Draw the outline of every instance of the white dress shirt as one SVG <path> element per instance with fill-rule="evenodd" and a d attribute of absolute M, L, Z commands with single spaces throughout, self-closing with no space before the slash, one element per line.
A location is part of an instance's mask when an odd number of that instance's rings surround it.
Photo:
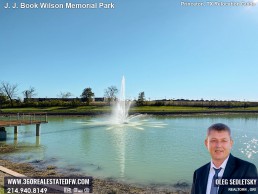
<path fill-rule="evenodd" d="M 221 166 L 217 168 L 217 166 L 216 168 L 212 161 L 211 162 L 209 174 L 208 179 L 207 185 L 206 194 L 210 194 L 211 186 L 213 178 L 213 177 L 215 174 L 215 170 L 213 168 L 217 169 L 222 168 L 218 174 L 218 177 L 222 177 L 227 163 L 229 156 L 225 159 L 225 160 L 221 165 Z"/>

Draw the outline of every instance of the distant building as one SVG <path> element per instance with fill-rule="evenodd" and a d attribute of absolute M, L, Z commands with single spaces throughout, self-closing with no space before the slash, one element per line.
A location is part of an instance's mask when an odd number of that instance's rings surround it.
<path fill-rule="evenodd" d="M 105 100 L 105 98 L 103 97 L 97 97 L 92 99 L 94 100 L 92 101 L 97 102 L 104 102 Z"/>
<path fill-rule="evenodd" d="M 77 100 L 82 101 L 82 98 L 24 98 L 24 101 L 25 103 L 29 101 L 32 102 L 38 102 L 51 101 L 58 100 L 67 102 L 71 102 Z M 93 98 L 93 102 L 104 102 L 105 98 L 104 100 L 104 97 L 95 97 L 97 98 Z"/>

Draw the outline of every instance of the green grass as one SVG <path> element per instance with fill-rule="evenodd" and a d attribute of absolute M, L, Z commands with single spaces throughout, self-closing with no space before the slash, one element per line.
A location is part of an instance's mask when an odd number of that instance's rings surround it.
<path fill-rule="evenodd" d="M 4 194 L 4 188 L 0 187 L 0 194 Z"/>
<path fill-rule="evenodd" d="M 129 111 L 135 113 L 140 112 L 138 113 L 146 112 L 146 113 L 150 112 L 171 113 L 176 113 L 193 112 L 191 113 L 198 112 L 215 112 L 220 111 L 224 112 L 241 111 L 258 111 L 258 107 L 240 108 L 215 108 L 199 107 L 177 106 L 143 106 L 139 107 L 131 107 Z M 55 113 L 55 114 L 62 113 L 67 113 L 65 114 L 74 113 L 78 113 L 76 114 L 85 113 L 110 113 L 111 111 L 111 107 L 109 106 L 82 106 L 75 108 L 64 107 L 56 106 L 57 107 L 36 108 L 32 107 L 24 108 L 8 108 L 2 109 L 0 110 L 4 113 L 34 113 L 38 112 Z"/>
<path fill-rule="evenodd" d="M 30 113 L 39 112 L 56 113 L 76 113 L 93 112 L 106 112 L 110 111 L 110 107 L 91 106 L 90 106 L 83 106 L 75 108 L 63 107 L 55 107 L 37 108 L 32 107 L 24 108 L 11 108 L 1 109 L 5 114 L 5 112 L 12 113 L 23 112 Z"/>
<path fill-rule="evenodd" d="M 182 106 L 144 106 L 140 107 L 132 107 L 131 110 L 136 111 L 180 111 L 178 112 L 183 111 L 203 111 L 258 111 L 258 107 L 240 108 L 239 107 L 235 108 L 216 108 L 200 107 Z"/>
<path fill-rule="evenodd" d="M 132 107 L 131 110 L 134 111 L 155 111 L 153 112 L 158 111 L 203 111 L 208 110 L 207 108 L 199 107 L 191 107 L 175 106 L 143 106 L 141 107 Z"/>

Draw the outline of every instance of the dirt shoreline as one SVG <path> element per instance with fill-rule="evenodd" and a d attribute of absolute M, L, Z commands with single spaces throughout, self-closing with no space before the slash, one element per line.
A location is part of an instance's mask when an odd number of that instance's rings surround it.
<path fill-rule="evenodd" d="M 166 188 L 161 188 L 156 185 L 148 186 L 149 187 L 143 186 L 137 186 L 118 182 L 114 180 L 101 179 L 93 177 L 93 193 L 102 194 L 129 194 L 127 193 L 136 194 L 189 194 L 189 185 L 186 183 L 177 183 L 172 186 L 174 187 Z M 30 177 L 56 177 L 79 176 L 83 177 L 88 175 L 86 174 L 75 173 L 61 172 L 59 171 L 56 166 L 49 165 L 45 167 L 40 169 L 33 165 L 29 163 L 22 163 L 14 162 L 1 158 L 1 154 L 13 152 L 15 151 L 15 147 L 4 145 L 6 146 L 0 146 L 0 165 L 7 168 L 12 170 Z M 2 183 L 4 174 L 0 172 L 0 181 Z"/>

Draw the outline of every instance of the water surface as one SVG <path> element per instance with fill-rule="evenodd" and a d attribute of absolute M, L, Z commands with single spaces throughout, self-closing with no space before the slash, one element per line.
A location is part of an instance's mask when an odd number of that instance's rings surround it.
<path fill-rule="evenodd" d="M 35 125 L 19 127 L 18 136 L 18 141 L 14 140 L 13 128 L 10 127 L 6 128 L 8 133 L 7 144 L 14 144 L 20 149 L 20 153 L 16 153 L 1 155 L 8 159 L 16 161 L 29 162 L 42 161 L 44 165 L 56 165 L 59 169 L 75 172 L 86 173 L 95 177 L 110 178 L 128 183 L 147 184 L 145 185 L 156 184 L 167 185 L 176 183 L 181 180 L 191 183 L 193 171 L 204 164 L 210 161 L 210 157 L 204 145 L 206 130 L 211 124 L 219 122 L 225 123 L 231 127 L 234 140 L 234 144 L 232 154 L 238 157 L 253 162 L 258 167 L 258 115 L 245 115 L 238 114 L 234 115 L 174 116 L 167 117 L 165 116 L 149 116 L 136 120 L 141 123 L 135 126 L 125 125 L 122 127 L 112 127 L 105 125 L 106 118 L 100 117 L 50 117 L 48 124 L 41 124 L 41 137 L 35 138 Z M 102 123 L 103 121 L 104 125 L 94 125 L 94 123 Z"/>

